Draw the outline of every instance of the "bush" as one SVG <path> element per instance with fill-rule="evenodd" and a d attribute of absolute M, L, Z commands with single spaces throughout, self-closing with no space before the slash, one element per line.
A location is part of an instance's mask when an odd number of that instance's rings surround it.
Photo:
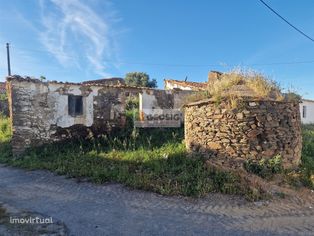
<path fill-rule="evenodd" d="M 310 125 L 306 125 L 302 126 L 303 145 L 301 163 L 301 170 L 302 168 L 301 176 L 304 184 L 309 187 L 314 188 L 314 136 L 314 124 Z"/>
<path fill-rule="evenodd" d="M 261 159 L 260 161 L 250 160 L 246 161 L 244 164 L 244 168 L 249 172 L 257 175 L 263 178 L 269 178 L 276 174 L 283 172 L 282 159 L 280 155 L 277 155 L 272 158 L 265 160 L 267 159 Z"/>
<path fill-rule="evenodd" d="M 139 98 L 137 97 L 128 97 L 126 101 L 126 110 L 129 111 L 133 110 L 134 109 L 139 107 Z"/>
<path fill-rule="evenodd" d="M 7 94 L 8 93 L 1 93 L 0 96 L 0 101 L 4 101 L 8 99 Z"/>
<path fill-rule="evenodd" d="M 10 119 L 6 117 L 0 115 L 0 143 L 3 143 L 9 141 L 11 138 L 11 128 Z"/>
<path fill-rule="evenodd" d="M 1 157 L 6 158 L 11 158 L 12 155 L 11 150 L 10 142 L 12 134 L 11 133 L 11 128 L 10 119 L 6 117 L 0 115 L 0 159 Z"/>

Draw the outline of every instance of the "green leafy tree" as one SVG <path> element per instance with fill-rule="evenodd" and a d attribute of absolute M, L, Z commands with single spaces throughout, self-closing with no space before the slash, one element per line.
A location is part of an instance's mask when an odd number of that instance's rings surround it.
<path fill-rule="evenodd" d="M 143 72 L 131 72 L 126 74 L 125 79 L 126 84 L 132 86 L 137 86 L 144 87 L 155 88 L 157 87 L 157 83 L 156 79 L 150 79 L 149 75 Z"/>
<path fill-rule="evenodd" d="M 47 80 L 45 76 L 40 76 L 40 80 L 42 81 L 46 81 Z"/>

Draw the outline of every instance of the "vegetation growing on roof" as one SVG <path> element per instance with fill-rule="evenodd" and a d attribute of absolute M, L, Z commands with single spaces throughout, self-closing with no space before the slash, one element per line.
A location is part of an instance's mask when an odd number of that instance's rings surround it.
<path fill-rule="evenodd" d="M 210 98 L 214 101 L 218 103 L 223 100 L 227 100 L 233 106 L 237 104 L 239 100 L 241 100 L 246 97 L 254 99 L 263 100 L 286 101 L 293 101 L 300 100 L 300 96 L 295 93 L 291 93 L 283 94 L 281 87 L 277 83 L 261 73 L 253 70 L 247 70 L 235 69 L 223 74 L 216 80 L 210 81 L 206 91 L 191 95 L 189 98 L 189 102 L 192 102 L 204 99 Z"/>
<path fill-rule="evenodd" d="M 209 86 L 209 91 L 213 98 L 215 98 L 223 96 L 227 96 L 231 93 L 235 95 L 242 96 L 247 96 L 264 99 L 281 100 L 284 98 L 281 92 L 281 89 L 277 83 L 271 80 L 264 75 L 258 72 L 251 70 L 246 71 L 244 70 L 233 70 L 229 72 L 222 74 L 219 80 L 213 81 Z"/>

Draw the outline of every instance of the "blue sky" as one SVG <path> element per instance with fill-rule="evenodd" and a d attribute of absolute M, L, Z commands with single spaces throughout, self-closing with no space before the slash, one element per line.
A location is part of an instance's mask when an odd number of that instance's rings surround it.
<path fill-rule="evenodd" d="M 48 80 L 81 81 L 113 76 L 122 77 L 129 71 L 142 71 L 157 79 L 159 87 L 163 87 L 163 78 L 183 80 L 187 75 L 190 81 L 206 81 L 208 72 L 212 70 L 227 71 L 237 66 L 254 69 L 267 75 L 278 82 L 284 87 L 296 90 L 306 98 L 314 99 L 314 44 L 294 30 L 267 9 L 257 0 L 196 0 L 192 1 L 170 0 L 149 1 L 145 0 L 17 0 L 0 0 L 0 44 L 2 48 L 0 52 L 0 80 L 4 80 L 7 72 L 6 65 L 5 42 L 11 43 L 11 59 L 12 73 L 38 77 L 43 74 Z M 310 0 L 297 1 L 291 0 L 264 0 L 295 25 L 314 38 L 314 1 Z M 312 63 L 297 63 L 304 61 L 313 61 Z M 283 62 L 292 64 L 269 64 Z"/>

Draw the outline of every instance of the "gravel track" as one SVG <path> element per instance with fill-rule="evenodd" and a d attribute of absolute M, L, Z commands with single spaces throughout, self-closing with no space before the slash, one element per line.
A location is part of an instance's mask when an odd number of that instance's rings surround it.
<path fill-rule="evenodd" d="M 117 184 L 100 185 L 68 179 L 62 176 L 58 176 L 46 171 L 27 171 L 0 165 L 0 203 L 7 204 L 16 208 L 30 212 L 35 212 L 52 217 L 56 221 L 64 223 L 70 235 L 180 235 L 314 235 L 314 193 L 309 191 L 296 196 L 255 203 L 245 201 L 239 197 L 216 194 L 209 194 L 206 198 L 196 199 L 181 197 L 167 197 L 152 193 L 129 189 Z"/>

